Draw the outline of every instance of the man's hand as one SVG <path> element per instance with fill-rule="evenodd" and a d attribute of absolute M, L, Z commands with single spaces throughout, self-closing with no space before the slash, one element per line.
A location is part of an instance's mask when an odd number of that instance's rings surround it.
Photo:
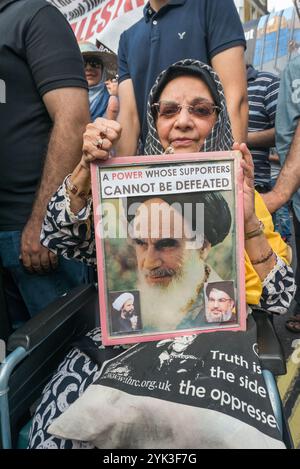
<path fill-rule="evenodd" d="M 36 195 L 31 215 L 22 233 L 20 258 L 25 268 L 30 272 L 43 273 L 56 268 L 57 264 L 56 256 L 40 245 L 40 238 L 41 226 L 45 215 L 48 202 L 67 174 L 71 173 L 80 159 L 82 144 L 82 135 L 89 119 L 88 97 L 85 89 L 73 88 L 61 88 L 50 91 L 43 96 L 44 103 L 53 122 L 53 126 L 49 142 L 48 149 L 39 188 Z"/>
<path fill-rule="evenodd" d="M 27 270 L 32 273 L 43 274 L 48 272 L 56 268 L 58 263 L 57 260 L 57 256 L 41 245 L 40 241 L 41 223 L 29 220 L 26 225 L 22 233 L 20 259 Z"/>
<path fill-rule="evenodd" d="M 131 79 L 128 79 L 120 83 L 119 88 L 120 111 L 118 117 L 118 121 L 122 128 L 122 136 L 117 145 L 116 146 L 116 152 L 117 156 L 132 156 L 136 155 L 137 147 L 141 129 L 139 119 L 133 84 Z"/>
<path fill-rule="evenodd" d="M 213 57 L 212 62 L 212 66 L 219 76 L 223 86 L 229 115 L 231 123 L 234 140 L 239 143 L 247 141 L 248 127 L 248 95 L 247 88 L 246 69 L 244 57 L 244 48 L 241 46 L 237 46 L 221 52 Z"/>

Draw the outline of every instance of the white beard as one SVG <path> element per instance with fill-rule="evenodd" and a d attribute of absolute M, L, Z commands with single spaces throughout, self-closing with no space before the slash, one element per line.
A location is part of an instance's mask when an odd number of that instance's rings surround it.
<path fill-rule="evenodd" d="M 198 288 L 204 280 L 205 274 L 204 260 L 200 259 L 198 251 L 190 251 L 187 255 L 182 268 L 182 274 L 176 278 L 174 278 L 168 286 L 149 286 L 145 280 L 144 276 L 141 274 L 139 279 L 138 286 L 140 293 L 142 324 L 145 330 L 154 330 L 158 332 L 169 331 L 175 331 L 177 327 L 186 315 L 192 304 L 198 298 Z"/>

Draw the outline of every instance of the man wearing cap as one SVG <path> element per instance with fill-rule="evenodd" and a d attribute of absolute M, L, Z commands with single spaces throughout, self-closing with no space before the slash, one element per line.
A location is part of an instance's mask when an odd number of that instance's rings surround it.
<path fill-rule="evenodd" d="M 233 132 L 234 139 L 238 142 L 245 142 L 247 137 L 248 102 L 244 51 L 246 43 L 242 26 L 236 7 L 232 0 L 156 0 L 149 0 L 144 9 L 144 17 L 121 35 L 118 54 L 120 111 L 118 119 L 122 127 L 122 136 L 117 146 L 117 152 L 120 156 L 127 155 L 136 155 L 138 138 L 144 147 L 147 133 L 147 121 L 146 117 L 148 96 L 157 76 L 171 64 L 184 59 L 197 59 L 212 66 L 219 76 L 223 85 Z"/>
<path fill-rule="evenodd" d="M 217 282 L 215 283 L 209 283 L 206 288 L 207 304 L 205 313 L 206 317 L 206 321 L 210 323 L 218 323 L 227 322 L 232 320 L 235 302 L 234 301 L 234 288 L 232 282 Z"/>
<path fill-rule="evenodd" d="M 91 117 L 92 121 L 99 117 L 103 117 L 107 111 L 110 99 L 110 95 L 105 84 L 105 80 L 111 77 L 112 70 L 116 75 L 117 62 L 115 54 L 99 50 L 95 45 L 89 42 L 82 42 L 78 44 L 84 60 L 85 73 L 89 89 L 89 100 Z"/>
<path fill-rule="evenodd" d="M 113 310 L 112 315 L 112 333 L 123 332 L 130 332 L 134 330 L 137 322 L 132 320 L 132 316 L 134 315 L 134 297 L 132 293 L 128 292 L 124 292 L 116 298 L 112 304 L 113 309 L 120 314 L 116 314 Z"/>

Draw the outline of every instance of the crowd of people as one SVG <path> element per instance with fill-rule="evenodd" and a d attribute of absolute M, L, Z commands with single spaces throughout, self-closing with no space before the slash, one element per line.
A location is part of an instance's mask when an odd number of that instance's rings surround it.
<path fill-rule="evenodd" d="M 237 150 L 242 154 L 245 249 L 246 299 L 249 310 L 261 308 L 275 314 L 284 314 L 290 310 L 296 287 L 296 307 L 285 325 L 291 332 L 300 333 L 300 166 L 297 161 L 299 141 L 299 101 L 295 87 L 300 65 L 300 57 L 289 63 L 281 79 L 269 73 L 256 70 L 243 59 L 246 45 L 242 26 L 233 0 L 223 0 L 221 10 L 218 0 L 188 0 L 184 1 L 150 0 L 145 7 L 143 18 L 123 33 L 120 38 L 118 58 L 88 42 L 77 43 L 70 26 L 58 10 L 44 0 L 0 0 L 0 77 L 6 84 L 7 103 L 0 105 L 1 160 L 3 180 L 0 190 L 0 259 L 6 305 L 12 329 L 37 314 L 55 299 L 79 284 L 95 279 L 96 263 L 95 233 L 92 212 L 90 163 L 118 156 L 155 155 Z M 185 319 L 179 314 L 207 281 L 216 282 L 213 269 L 206 262 L 208 252 L 228 235 L 230 224 L 226 226 L 226 202 L 217 195 L 215 200 L 210 200 L 218 214 L 214 220 L 205 220 L 202 246 L 192 252 L 202 284 L 191 279 L 186 284 L 178 284 L 185 259 L 182 254 L 186 239 L 175 245 L 173 237 L 161 243 L 163 237 L 134 239 L 135 256 L 145 291 L 158 296 L 158 287 L 168 290 L 168 295 L 158 297 L 157 312 L 150 308 L 143 321 L 152 327 L 156 319 L 163 320 L 159 305 L 173 295 L 171 320 L 165 318 L 167 328 Z M 101 367 L 77 347 L 70 352 L 46 388 L 33 420 L 29 448 L 57 448 L 94 447 L 93 442 L 79 441 L 48 432 L 49 426 L 98 378 Z M 206 291 L 208 306 L 207 322 L 229 322 L 236 312 L 232 285 Z M 142 318 L 134 311 L 135 296 L 127 292 L 113 297 L 112 306 L 115 311 L 114 332 L 139 330 Z M 291 209 L 296 241 L 297 268 L 295 283 L 291 266 Z M 248 331 L 236 333 L 237 340 L 233 347 L 237 354 L 242 343 L 252 345 L 248 332 L 254 329 L 249 315 Z M 271 441 L 254 437 L 249 443 L 269 447 L 281 447 L 280 436 L 272 433 Z M 142 207 L 148 208 L 158 198 L 148 195 L 141 199 L 132 217 L 138 219 Z M 198 325 L 203 306 L 197 301 L 197 312 L 188 310 L 193 326 Z M 89 334 L 95 347 L 101 351 L 101 331 L 97 328 Z M 229 339 L 228 332 L 217 333 L 220 350 Z M 159 202 L 176 218 L 171 202 L 165 198 Z M 272 168 L 279 160 L 281 167 L 277 179 L 272 181 Z M 176 250 L 171 268 L 165 251 Z M 161 232 L 160 221 L 150 219 L 157 232 Z M 207 343 L 197 345 L 199 355 L 203 354 Z M 184 299 L 175 295 L 183 286 L 185 293 Z M 116 447 L 122 447 L 126 440 L 115 441 Z M 231 393 L 235 395 L 236 387 L 233 382 Z M 115 350 L 116 355 L 125 349 Z"/>

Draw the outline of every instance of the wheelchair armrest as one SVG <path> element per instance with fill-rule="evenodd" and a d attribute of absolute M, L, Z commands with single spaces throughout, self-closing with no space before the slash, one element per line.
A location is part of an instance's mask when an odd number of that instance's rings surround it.
<path fill-rule="evenodd" d="M 261 364 L 263 370 L 268 370 L 272 372 L 274 376 L 282 375 L 286 374 L 286 363 L 282 347 L 273 325 L 271 315 L 265 311 L 261 310 L 253 310 L 253 316 L 256 322 L 257 330 L 257 337 L 259 357 Z"/>
<path fill-rule="evenodd" d="M 97 298 L 97 291 L 94 284 L 80 285 L 69 292 L 64 296 L 57 299 L 37 315 L 29 320 L 21 327 L 11 334 L 8 340 L 7 349 L 11 351 L 15 350 L 19 346 L 23 347 L 27 352 L 31 352 L 35 348 L 47 337 L 51 335 L 54 331 L 73 316 L 88 303 L 92 301 L 93 297 Z"/>

